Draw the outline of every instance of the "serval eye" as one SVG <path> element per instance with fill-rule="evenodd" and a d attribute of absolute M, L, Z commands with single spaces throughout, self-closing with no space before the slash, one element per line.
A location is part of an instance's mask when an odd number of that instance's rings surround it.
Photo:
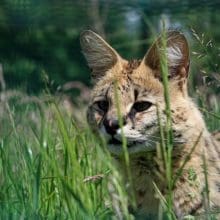
<path fill-rule="evenodd" d="M 151 107 L 152 103 L 151 103 L 147 101 L 141 101 L 134 103 L 133 108 L 136 112 L 141 112 L 146 110 Z"/>
<path fill-rule="evenodd" d="M 108 101 L 104 100 L 100 100 L 102 101 L 97 101 L 96 104 L 100 110 L 105 111 L 103 112 L 107 112 L 109 105 Z"/>

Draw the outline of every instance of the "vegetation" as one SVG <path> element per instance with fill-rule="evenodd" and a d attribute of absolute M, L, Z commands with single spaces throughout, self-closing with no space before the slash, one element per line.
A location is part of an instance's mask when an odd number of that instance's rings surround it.
<path fill-rule="evenodd" d="M 74 2 L 54 0 L 52 6 L 50 1 L 27 1 L 3 0 L 0 10 L 0 43 L 1 47 L 0 58 L 4 71 L 0 73 L 1 90 L 0 98 L 0 219 L 106 219 L 119 218 L 132 219 L 127 207 L 128 201 L 127 193 L 117 169 L 105 146 L 104 141 L 93 135 L 85 123 L 84 109 L 88 100 L 88 93 L 82 97 L 85 87 L 79 86 L 66 86 L 67 82 L 76 80 L 88 85 L 90 80 L 85 61 L 80 51 L 78 38 L 80 31 L 89 27 L 109 39 L 112 44 L 125 58 L 142 57 L 155 36 L 151 33 L 160 32 L 160 22 L 162 17 L 167 23 L 168 27 L 181 29 L 187 34 L 192 46 L 192 60 L 189 86 L 191 94 L 204 113 L 208 128 L 212 131 L 220 128 L 220 107 L 219 42 L 220 32 L 218 28 L 220 17 L 218 0 L 202 5 L 200 1 L 163 1 L 142 1 L 125 3 L 123 0 L 118 3 L 101 1 L 78 1 Z M 165 203 L 169 219 L 174 218 L 172 212 L 172 194 Z M 169 158 L 170 152 L 166 152 L 167 161 L 167 181 L 173 182 L 169 168 Z M 81 95 L 77 99 L 75 90 L 64 94 L 65 88 L 80 88 Z M 165 134 L 169 136 L 169 123 Z M 203 14 L 202 18 L 198 20 L 198 14 Z M 123 146 L 126 151 L 126 139 Z"/>
<path fill-rule="evenodd" d="M 55 104 L 50 104 L 51 109 L 47 116 L 42 111 L 42 107 L 29 104 L 21 111 L 16 109 L 16 113 L 6 102 L 4 115 L 9 117 L 4 120 L 8 125 L 7 131 L 1 141 L 1 162 L 0 166 L 1 180 L 1 188 L 0 219 L 31 219 L 35 218 L 64 219 L 105 219 L 111 216 L 113 211 L 110 197 L 120 195 L 118 202 L 122 204 L 126 209 L 126 195 L 120 183 L 120 176 L 113 167 L 109 155 L 100 148 L 100 141 L 96 140 L 88 129 L 81 129 L 72 121 L 63 116 Z M 112 184 L 112 194 L 107 194 L 107 181 Z M 114 179 L 108 179 L 110 174 L 114 174 Z"/>

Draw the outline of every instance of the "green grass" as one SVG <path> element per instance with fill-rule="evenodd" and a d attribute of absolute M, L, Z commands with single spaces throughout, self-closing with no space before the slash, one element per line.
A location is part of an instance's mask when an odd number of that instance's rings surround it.
<path fill-rule="evenodd" d="M 127 208 L 128 202 L 128 196 L 122 181 L 121 176 L 114 164 L 113 160 L 106 149 L 104 142 L 92 134 L 89 128 L 74 120 L 66 114 L 63 108 L 58 106 L 52 98 L 50 103 L 44 104 L 35 100 L 24 104 L 19 100 L 6 101 L 1 103 L 1 117 L 0 162 L 0 219 L 93 219 L 111 219 L 115 216 L 124 216 L 125 219 L 131 219 Z M 167 162 L 167 180 L 170 185 L 170 197 L 166 198 L 165 205 L 169 219 L 173 219 L 172 204 L 172 170 L 169 170 L 171 166 L 169 151 L 166 151 L 164 156 Z M 207 114 L 210 118 L 214 117 L 214 120 L 209 120 L 209 127 L 217 119 L 211 114 Z M 163 131 L 166 138 L 166 127 Z M 117 209 L 119 206 L 122 213 Z M 161 200 L 165 199 L 161 196 Z"/>
<path fill-rule="evenodd" d="M 50 103 L 43 112 L 39 112 L 38 107 L 32 104 L 28 104 L 21 109 L 17 109 L 6 104 L 4 115 L 4 123 L 1 123 L 1 135 L 0 152 L 0 219 L 30 219 L 34 218 L 69 219 L 110 219 L 115 215 L 121 215 L 115 211 L 117 205 L 121 206 L 124 215 L 129 218 L 127 207 L 127 194 L 120 178 L 120 173 L 115 169 L 114 164 L 110 156 L 104 147 L 104 143 L 95 137 L 88 128 L 82 128 L 58 109 L 57 105 Z M 113 187 L 109 193 L 109 181 Z M 35 113 L 35 119 L 32 118 Z"/>
<path fill-rule="evenodd" d="M 0 159 L 0 219 L 40 219 L 44 218 L 48 219 L 110 219 L 114 215 L 120 215 L 114 210 L 118 205 L 123 210 L 123 214 L 129 218 L 127 207 L 127 197 L 121 181 L 120 175 L 115 167 L 109 154 L 105 150 L 104 143 L 95 137 L 87 127 L 83 128 L 64 113 L 53 102 L 44 108 L 40 107 L 35 104 L 26 104 L 25 107 L 9 105 L 8 103 L 4 103 L 4 121 L 1 126 Z M 107 190 L 111 184 L 111 193 Z"/>

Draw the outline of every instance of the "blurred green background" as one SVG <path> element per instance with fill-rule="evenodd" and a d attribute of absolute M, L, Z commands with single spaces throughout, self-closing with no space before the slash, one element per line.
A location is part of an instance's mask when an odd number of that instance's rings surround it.
<path fill-rule="evenodd" d="M 47 85 L 52 93 L 56 92 L 57 88 L 70 81 L 80 81 L 89 86 L 90 79 L 89 76 L 89 70 L 80 49 L 79 40 L 79 35 L 82 30 L 91 29 L 104 37 L 123 57 L 128 59 L 135 58 L 142 58 L 152 42 L 155 33 L 160 33 L 162 20 L 165 21 L 167 28 L 182 30 L 190 41 L 191 47 L 192 64 L 191 66 L 193 91 L 195 91 L 197 86 L 202 86 L 204 82 L 208 84 L 214 94 L 219 95 L 219 63 L 220 31 L 219 27 L 220 19 L 220 0 L 214 0 L 210 1 L 202 0 L 137 0 L 131 1 L 121 0 L 117 1 L 109 0 L 18 0 L 1 0 L 0 9 L 0 62 L 3 66 L 6 89 L 20 89 L 29 94 L 37 94 L 45 88 L 45 76 Z"/>

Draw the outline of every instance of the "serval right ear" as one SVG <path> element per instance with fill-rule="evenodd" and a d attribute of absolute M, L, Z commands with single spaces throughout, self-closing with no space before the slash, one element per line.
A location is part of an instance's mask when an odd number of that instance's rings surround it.
<path fill-rule="evenodd" d="M 105 41 L 98 35 L 92 31 L 90 30 L 86 30 L 81 33 L 80 38 L 81 47 L 84 55 L 87 61 L 89 67 L 91 68 L 92 72 L 92 78 L 96 81 L 102 77 L 106 72 L 106 71 L 110 69 L 121 59 L 118 53 Z"/>
<path fill-rule="evenodd" d="M 158 38 L 151 47 L 148 51 L 144 58 L 144 63 L 148 66 L 153 70 L 154 70 L 155 76 L 156 77 L 160 79 L 161 77 L 160 68 L 160 64 L 161 54 L 164 49 L 167 56 L 167 61 L 169 69 L 169 79 L 173 79 L 180 78 L 178 79 L 187 78 L 189 69 L 189 49 L 187 41 L 185 37 L 181 32 L 177 31 L 173 30 L 175 31 L 168 31 L 164 37 L 165 37 L 166 44 L 166 48 L 163 48 L 162 43 L 162 38 L 163 36 L 158 37 Z"/>

